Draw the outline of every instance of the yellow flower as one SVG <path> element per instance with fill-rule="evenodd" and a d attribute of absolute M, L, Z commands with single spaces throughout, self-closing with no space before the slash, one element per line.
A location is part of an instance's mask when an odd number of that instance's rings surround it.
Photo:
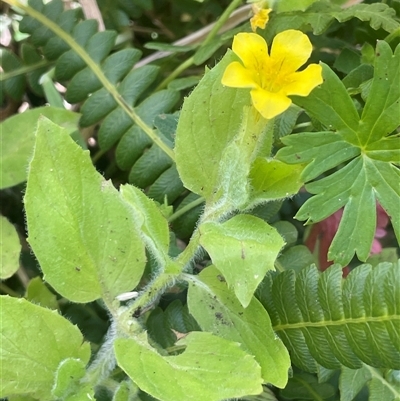
<path fill-rule="evenodd" d="M 290 95 L 307 96 L 317 86 L 322 83 L 322 69 L 320 65 L 312 64 L 302 71 L 296 72 L 310 57 L 312 50 L 312 45 L 307 36 L 298 30 L 288 30 L 275 35 L 270 54 L 268 54 L 268 46 L 262 37 L 253 33 L 240 33 L 234 36 L 232 50 L 240 58 L 241 62 L 236 61 L 228 65 L 222 78 L 222 85 L 237 88 L 251 88 L 251 97 L 254 106 L 264 118 L 271 119 L 288 109 L 292 101 L 288 96 Z"/>
<path fill-rule="evenodd" d="M 266 9 L 256 3 L 257 4 L 253 4 L 252 9 L 254 15 L 253 16 L 250 20 L 251 27 L 253 32 L 255 32 L 257 28 L 259 28 L 264 29 L 266 25 L 269 20 L 269 13 L 273 10 L 271 9 Z"/>

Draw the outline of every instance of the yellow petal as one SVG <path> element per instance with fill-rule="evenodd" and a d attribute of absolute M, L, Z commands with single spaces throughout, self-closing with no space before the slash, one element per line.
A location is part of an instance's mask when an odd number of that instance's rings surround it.
<path fill-rule="evenodd" d="M 286 110 L 287 110 L 292 102 L 288 97 L 280 93 L 275 93 L 269 92 L 261 88 L 251 89 L 251 96 L 253 104 L 256 109 L 264 118 L 268 119 L 272 119 Z"/>
<path fill-rule="evenodd" d="M 311 55 L 312 49 L 312 45 L 307 36 L 300 31 L 294 30 L 286 30 L 276 35 L 273 41 L 271 51 L 271 59 L 276 67 L 279 68 L 279 75 L 287 75 L 293 73 L 305 63 Z"/>
<path fill-rule="evenodd" d="M 251 27 L 253 32 L 255 32 L 257 28 L 259 28 L 264 29 L 266 25 L 269 20 L 269 13 L 273 10 L 271 9 L 258 9 L 250 20 Z"/>
<path fill-rule="evenodd" d="M 260 35 L 253 33 L 240 33 L 235 36 L 233 42 L 232 49 L 237 56 L 242 60 L 244 67 L 250 69 L 254 71 L 260 71 L 260 65 L 267 63 L 269 59 L 267 43 L 265 41 Z"/>
<path fill-rule="evenodd" d="M 253 78 L 253 74 L 249 70 L 245 69 L 241 63 L 237 62 L 231 62 L 227 67 L 224 72 L 221 82 L 225 86 L 237 88 L 254 88 L 257 86 Z"/>
<path fill-rule="evenodd" d="M 287 77 L 287 83 L 282 90 L 287 95 L 291 95 L 308 96 L 312 90 L 323 82 L 322 75 L 322 66 L 315 64 L 311 64 L 304 70 L 300 72 L 293 73 Z"/>

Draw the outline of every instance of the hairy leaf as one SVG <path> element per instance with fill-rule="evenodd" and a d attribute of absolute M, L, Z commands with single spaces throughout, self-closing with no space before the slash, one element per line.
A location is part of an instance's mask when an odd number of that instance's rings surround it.
<path fill-rule="evenodd" d="M 0 396 L 2 397 L 13 394 L 24 394 L 28 393 L 42 400 L 52 399 L 51 394 L 55 374 L 60 363 L 67 358 L 75 358 L 80 361 L 79 363 L 84 365 L 89 361 L 90 353 L 89 343 L 83 343 L 83 338 L 79 330 L 68 321 L 57 313 L 30 303 L 23 299 L 18 299 L 5 296 L 0 296 L 0 306 L 2 313 L 2 322 L 0 326 L 0 361 L 2 376 L 0 383 Z"/>
<path fill-rule="evenodd" d="M 2 147 L 2 151 L 0 154 L 0 188 L 7 188 L 18 184 L 26 180 L 28 163 L 33 151 L 35 140 L 35 135 L 38 119 L 42 115 L 64 128 L 71 134 L 77 130 L 78 124 L 79 114 L 74 112 L 49 106 L 36 108 L 13 116 L 0 123 L 0 140 Z"/>
<path fill-rule="evenodd" d="M 58 309 L 57 297 L 54 293 L 49 290 L 39 275 L 29 281 L 26 292 L 25 298 L 29 301 L 35 304 L 51 309 Z"/>
<path fill-rule="evenodd" d="M 200 225 L 200 243 L 210 255 L 213 263 L 224 276 L 229 287 L 233 289 L 241 304 L 245 307 L 249 304 L 258 285 L 262 280 L 268 270 L 273 269 L 275 260 L 284 243 L 280 235 L 264 221 L 256 217 L 244 214 L 235 216 L 224 223 L 207 222 Z"/>
<path fill-rule="evenodd" d="M 130 207 L 121 199 L 120 195 L 110 182 L 105 181 L 101 175 L 95 171 L 87 152 L 82 151 L 62 129 L 45 119 L 41 119 L 38 128 L 34 156 L 30 166 L 25 202 L 29 236 L 29 241 L 45 275 L 45 279 L 62 295 L 76 302 L 88 302 L 102 297 L 109 302 L 119 293 L 129 291 L 137 285 L 142 275 L 145 263 L 144 247 L 135 226 Z"/>
<path fill-rule="evenodd" d="M 188 401 L 192 400 L 217 401 L 226 398 L 238 397 L 250 394 L 259 394 L 262 390 L 260 372 L 260 367 L 249 354 L 245 353 L 238 344 L 203 332 L 192 332 L 178 342 L 177 345 L 187 347 L 181 355 L 163 357 L 153 348 L 149 345 L 145 333 L 130 339 L 117 339 L 114 346 L 118 364 L 141 389 L 162 401 Z"/>
<path fill-rule="evenodd" d="M 154 202 L 150 199 L 139 189 L 130 185 L 123 185 L 120 190 L 122 197 L 130 206 L 138 232 L 140 232 L 144 242 L 148 248 L 159 261 L 165 262 L 168 257 L 169 241 L 169 229 L 167 221 Z"/>
<path fill-rule="evenodd" d="M 228 288 L 224 278 L 215 267 L 211 266 L 203 270 L 201 274 L 194 280 L 190 281 L 188 300 L 189 310 L 193 315 L 204 331 L 210 331 L 216 335 L 241 344 L 242 348 L 253 355 L 262 368 L 261 374 L 265 382 L 282 388 L 286 385 L 288 378 L 287 374 L 290 364 L 289 356 L 286 349 L 273 332 L 268 314 L 257 300 L 253 297 L 246 309 L 240 304 L 232 292 Z"/>
<path fill-rule="evenodd" d="M 18 234 L 15 228 L 4 216 L 0 216 L 0 258 L 1 262 L 0 267 L 0 279 L 4 280 L 10 277 L 18 270 L 19 266 L 19 259 L 21 250 L 21 246 Z"/>
<path fill-rule="evenodd" d="M 197 194 L 204 196 L 208 199 L 212 196 L 219 178 L 219 165 L 224 151 L 229 142 L 234 138 L 241 123 L 243 110 L 243 106 L 251 104 L 248 91 L 241 89 L 236 89 L 225 87 L 221 84 L 222 75 L 227 65 L 237 58 L 232 52 L 228 52 L 215 68 L 207 72 L 189 97 L 185 99 L 178 125 L 176 135 L 176 145 L 175 149 L 177 166 L 180 176 L 186 188 Z"/>

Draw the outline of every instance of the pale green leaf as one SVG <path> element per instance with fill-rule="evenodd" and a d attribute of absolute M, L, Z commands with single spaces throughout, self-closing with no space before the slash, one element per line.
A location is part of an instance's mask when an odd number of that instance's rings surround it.
<path fill-rule="evenodd" d="M 178 171 L 185 186 L 192 191 L 207 198 L 211 197 L 218 181 L 219 165 L 225 148 L 235 136 L 242 120 L 243 106 L 250 105 L 250 97 L 248 89 L 237 89 L 225 87 L 221 84 L 221 79 L 227 65 L 238 59 L 232 52 L 228 52 L 226 56 L 213 69 L 208 71 L 188 98 L 186 98 L 181 112 L 176 134 L 175 152 Z"/>
<path fill-rule="evenodd" d="M 86 372 L 85 365 L 80 359 L 68 358 L 63 360 L 58 367 L 55 377 L 54 385 L 52 389 L 52 393 L 55 397 L 60 398 L 65 398 L 73 394 L 78 392 L 80 387 L 80 381 L 84 376 Z"/>
<path fill-rule="evenodd" d="M 45 284 L 42 280 L 40 276 L 37 276 L 29 281 L 26 292 L 25 298 L 31 302 L 50 309 L 58 309 L 57 296 L 49 290 Z"/>
<path fill-rule="evenodd" d="M 169 244 L 169 229 L 168 222 L 155 203 L 144 194 L 142 190 L 130 185 L 124 185 L 120 187 L 121 197 L 130 205 L 137 229 L 141 234 L 146 245 L 153 254 L 160 259 L 166 258 L 168 254 Z"/>
<path fill-rule="evenodd" d="M 131 209 L 122 198 L 111 182 L 106 181 L 93 167 L 88 153 L 75 144 L 65 131 L 46 119 L 40 119 L 34 156 L 30 165 L 25 201 L 29 237 L 29 241 L 44 273 L 44 279 L 62 295 L 75 302 L 89 302 L 101 297 L 110 302 L 120 293 L 132 290 L 139 282 L 143 272 L 145 263 L 144 247 L 135 226 Z"/>
<path fill-rule="evenodd" d="M 301 177 L 304 167 L 303 165 L 290 165 L 274 159 L 268 159 L 259 157 L 254 162 L 251 169 L 249 177 L 251 181 L 252 190 L 251 194 L 250 203 L 255 204 L 260 202 L 286 198 L 297 193 L 304 183 Z"/>
<path fill-rule="evenodd" d="M 189 310 L 204 331 L 210 331 L 223 338 L 240 343 L 243 349 L 252 354 L 260 365 L 262 370 L 262 377 L 266 383 L 270 383 L 282 389 L 287 383 L 290 364 L 289 354 L 283 344 L 274 334 L 268 314 L 257 299 L 253 297 L 246 309 L 240 304 L 232 292 L 228 288 L 224 278 L 215 267 L 209 266 L 194 280 L 190 281 L 188 297 Z"/>
<path fill-rule="evenodd" d="M 243 351 L 238 344 L 215 336 L 210 333 L 192 332 L 178 342 L 178 346 L 186 346 L 185 350 L 181 355 L 164 357 L 148 344 L 147 335 L 143 333 L 134 338 L 129 339 L 121 338 L 116 340 L 114 346 L 118 364 L 139 387 L 154 397 L 164 401 L 219 401 L 223 399 L 243 396 L 262 392 L 260 368 L 251 356 Z"/>
<path fill-rule="evenodd" d="M 19 266 L 19 259 L 21 250 L 21 246 L 18 234 L 15 228 L 4 216 L 0 216 L 0 279 L 6 279 L 10 277 L 18 270 Z"/>
<path fill-rule="evenodd" d="M 121 382 L 114 394 L 113 397 L 112 401 L 138 401 L 141 399 L 136 396 L 139 390 L 135 384 L 131 381 L 130 380 L 126 380 L 126 381 Z"/>
<path fill-rule="evenodd" d="M 224 276 L 229 287 L 233 289 L 241 304 L 245 307 L 250 303 L 254 292 L 268 270 L 274 269 L 274 264 L 279 252 L 285 243 L 274 228 L 270 226 L 264 221 L 256 217 L 244 214 L 235 216 L 224 223 L 206 222 L 200 226 L 200 243 L 210 255 L 213 263 Z"/>
<path fill-rule="evenodd" d="M 89 361 L 90 353 L 89 343 L 83 343 L 83 337 L 79 330 L 68 321 L 57 313 L 30 303 L 24 299 L 17 299 L 2 295 L 0 299 L 0 307 L 2 315 L 2 321 L 0 327 L 0 365 L 1 369 L 0 392 L 1 397 L 11 394 L 22 394 L 29 393 L 43 401 L 51 399 L 51 391 L 54 381 L 54 376 L 61 362 L 67 358 L 75 358 L 81 360 L 84 365 Z"/>
<path fill-rule="evenodd" d="M 13 186 L 25 181 L 27 176 L 27 168 L 29 160 L 32 154 L 35 141 L 35 134 L 38 120 L 41 115 L 45 116 L 55 123 L 65 128 L 70 134 L 77 130 L 80 114 L 71 111 L 52 107 L 40 107 L 13 116 L 0 123 L 0 141 L 2 148 L 0 155 L 0 188 L 4 188 Z"/>

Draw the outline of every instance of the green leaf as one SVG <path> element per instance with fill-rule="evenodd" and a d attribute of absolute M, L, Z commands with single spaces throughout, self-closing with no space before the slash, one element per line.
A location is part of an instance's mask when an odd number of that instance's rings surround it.
<path fill-rule="evenodd" d="M 158 73 L 159 68 L 152 65 L 148 65 L 132 70 L 119 85 L 118 90 L 121 95 L 128 104 L 134 104 L 139 96 L 148 88 L 155 79 Z M 117 108 L 105 117 L 100 127 L 98 135 L 99 143 L 100 148 L 105 151 L 111 148 L 128 130 L 132 125 L 132 120 L 121 108 Z"/>
<path fill-rule="evenodd" d="M 369 21 L 371 27 L 376 30 L 382 28 L 388 32 L 392 32 L 397 29 L 400 25 L 396 20 L 396 13 L 394 9 L 389 7 L 387 4 L 379 3 L 375 3 L 373 4 L 357 4 L 343 10 L 335 15 L 335 17 L 339 22 L 343 22 L 355 17 L 363 21 Z"/>
<path fill-rule="evenodd" d="M 45 119 L 41 119 L 38 127 L 36 144 L 33 158 L 29 168 L 28 183 L 25 198 L 29 241 L 44 273 L 45 280 L 49 283 L 62 295 L 75 302 L 89 302 L 101 297 L 110 303 L 118 294 L 131 290 L 138 284 L 144 270 L 145 260 L 144 248 L 139 234 L 136 229 L 130 206 L 122 200 L 118 191 L 95 170 L 88 154 L 76 145 L 64 130 Z"/>
<path fill-rule="evenodd" d="M 300 0 L 294 3 L 290 0 L 286 0 L 286 2 L 281 2 L 275 3 L 278 8 L 282 6 L 289 11 L 277 13 L 268 23 L 267 36 L 272 42 L 273 37 L 278 33 L 288 29 L 298 29 L 304 31 L 311 31 L 316 35 L 320 35 L 325 32 L 334 20 L 334 12 L 340 12 L 340 7 L 330 1 L 324 1 Z M 296 7 L 296 4 L 302 8 L 307 7 L 307 3 L 312 5 L 304 11 L 298 12 L 292 12 L 288 10 L 292 7 L 292 2 Z"/>
<path fill-rule="evenodd" d="M 400 78 L 400 44 L 396 49 L 394 55 L 388 43 L 384 41 L 378 41 L 376 52 L 374 68 L 374 75 L 370 91 L 361 117 L 359 134 L 361 145 L 365 145 L 368 153 L 369 147 L 398 128 L 400 124 L 400 113 L 398 112 L 400 107 L 400 87 L 396 84 Z M 397 150 L 394 161 L 400 162 L 400 145 L 397 143 Z"/>
<path fill-rule="evenodd" d="M 54 387 L 53 385 L 52 393 L 55 397 L 64 399 L 74 393 L 77 393 L 80 389 L 80 381 L 84 376 L 86 372 L 85 365 L 80 359 L 71 358 L 67 358 L 62 361 L 58 367 L 55 377 Z"/>
<path fill-rule="evenodd" d="M 285 12 L 298 11 L 296 10 L 304 11 L 311 5 L 317 1 L 319 0 L 282 0 L 276 3 L 276 12 L 278 13 Z"/>
<path fill-rule="evenodd" d="M 128 401 L 139 400 L 139 398 L 137 398 L 138 389 L 135 384 L 130 381 L 127 380 L 120 383 L 119 387 L 118 387 L 113 396 L 113 397 L 112 401 Z"/>
<path fill-rule="evenodd" d="M 156 307 L 151 313 L 147 319 L 146 324 L 147 331 L 149 336 L 161 347 L 166 348 L 173 346 L 176 341 L 177 341 L 177 337 L 169 325 L 168 318 L 167 316 L 160 307 Z"/>
<path fill-rule="evenodd" d="M 118 82 L 131 70 L 133 66 L 139 59 L 141 55 L 140 51 L 136 49 L 125 49 L 111 55 L 102 63 L 101 68 L 103 72 L 109 81 L 114 84 Z M 67 101 L 71 103 L 77 103 L 85 100 L 89 95 L 102 87 L 102 85 L 92 70 L 88 66 L 74 76 L 68 85 L 67 91 L 65 96 Z"/>
<path fill-rule="evenodd" d="M 285 243 L 276 230 L 259 218 L 249 215 L 238 215 L 223 223 L 207 222 L 200 225 L 200 243 L 210 255 L 213 263 L 224 276 L 229 287 L 233 289 L 241 304 L 245 307 L 250 303 L 254 292 L 268 270 L 274 269 L 274 263 L 280 250 Z"/>
<path fill-rule="evenodd" d="M 134 338 L 128 339 L 120 338 L 115 341 L 114 347 L 118 364 L 141 389 L 161 401 L 196 401 L 200 399 L 206 401 L 219 401 L 223 399 L 243 396 L 250 394 L 259 394 L 262 390 L 260 372 L 260 367 L 249 354 L 245 353 L 237 344 L 204 332 L 192 332 L 178 342 L 177 346 L 186 346 L 185 350 L 181 355 L 164 357 L 148 344 L 146 333 L 143 333 Z"/>
<path fill-rule="evenodd" d="M 291 103 L 291 106 L 284 112 L 278 116 L 274 120 L 274 138 L 279 139 L 291 133 L 295 126 L 297 120 L 301 111 L 301 108 Z"/>
<path fill-rule="evenodd" d="M 400 369 L 400 340 L 398 327 L 400 306 L 400 261 L 395 264 L 382 263 L 373 268 L 369 265 L 361 265 L 354 269 L 342 283 L 342 266 L 334 265 L 321 274 L 314 265 L 306 268 L 296 276 L 292 269 L 276 275 L 269 273 L 257 291 L 257 296 L 270 314 L 273 328 L 289 350 L 293 364 L 308 372 L 317 372 L 317 363 L 328 369 L 337 369 L 344 365 L 352 369 L 361 368 L 363 363 L 376 367 Z"/>
<path fill-rule="evenodd" d="M 0 81 L 0 87 L 2 93 L 4 91 L 7 95 L 15 101 L 19 101 L 22 97 L 24 93 L 26 86 L 25 79 L 23 75 L 17 75 L 19 76 L 12 77 L 3 81 Z M 0 51 L 0 64 L 4 73 L 10 72 L 22 67 L 22 63 L 19 58 L 10 51 L 3 48 Z M 0 98 L 1 103 L 3 103 L 5 99 L 3 99 L 4 94 L 1 93 Z"/>
<path fill-rule="evenodd" d="M 140 232 L 144 242 L 152 254 L 160 261 L 165 262 L 168 257 L 169 243 L 169 229 L 168 222 L 162 214 L 156 204 L 150 199 L 139 189 L 127 184 L 120 187 L 122 197 L 130 206 L 137 227 L 137 231 Z"/>
<path fill-rule="evenodd" d="M 272 200 L 281 199 L 297 194 L 304 183 L 301 177 L 304 167 L 303 165 L 290 165 L 275 159 L 268 159 L 259 157 L 254 162 L 251 168 L 249 177 L 251 181 L 252 190 L 250 198 L 250 205 Z"/>
<path fill-rule="evenodd" d="M 147 148 L 148 148 L 153 144 L 151 140 L 138 126 L 134 125 L 130 129 L 126 131 L 118 145 L 116 151 L 116 161 L 118 166 L 124 170 L 129 170 L 143 154 Z M 162 90 L 148 97 L 135 108 L 135 111 L 140 118 L 148 125 L 152 125 L 156 117 L 161 114 L 168 112 L 175 105 L 179 98 L 179 93 L 171 90 Z"/>
<path fill-rule="evenodd" d="M 0 327 L 1 338 L 0 345 L 0 363 L 1 369 L 0 393 L 1 397 L 13 394 L 23 394 L 28 393 L 42 400 L 52 399 L 51 392 L 54 381 L 54 376 L 61 362 L 67 358 L 76 358 L 84 365 L 89 361 L 90 353 L 89 343 L 83 343 L 83 337 L 79 330 L 68 321 L 57 313 L 30 303 L 23 299 L 17 299 L 6 296 L 0 296 L 0 308 L 2 312 L 2 323 Z"/>
<path fill-rule="evenodd" d="M 169 324 L 171 328 L 180 333 L 187 333 L 191 331 L 200 331 L 200 328 L 195 320 L 188 310 L 188 306 L 186 305 L 183 306 L 180 300 L 176 300 L 169 304 L 165 312 Z"/>
<path fill-rule="evenodd" d="M 308 97 L 304 97 L 292 96 L 294 103 L 306 109 L 307 113 L 318 120 L 329 129 L 334 129 L 340 132 L 344 139 L 356 145 L 359 144 L 357 133 L 359 122 L 359 115 L 351 98 L 348 94 L 345 87 L 336 74 L 324 63 L 320 63 L 322 66 L 322 75 L 324 81 L 322 85 L 314 89 Z"/>
<path fill-rule="evenodd" d="M 300 272 L 303 268 L 310 266 L 314 262 L 314 258 L 310 251 L 306 246 L 302 245 L 296 245 L 289 248 L 282 253 L 278 258 L 276 262 L 277 266 L 279 266 L 285 270 L 292 269 L 296 271 L 296 272 Z"/>
<path fill-rule="evenodd" d="M 45 284 L 42 280 L 40 276 L 39 276 L 30 280 L 27 287 L 25 298 L 31 302 L 50 309 L 58 309 L 57 296 L 49 290 Z"/>
<path fill-rule="evenodd" d="M 0 267 L 0 279 L 4 280 L 10 277 L 18 270 L 19 266 L 19 259 L 21 250 L 21 246 L 18 234 L 15 228 L 4 216 L 0 216 L 0 258 L 1 262 Z"/>
<path fill-rule="evenodd" d="M 41 115 L 46 117 L 55 123 L 65 128 L 71 134 L 77 130 L 80 115 L 74 112 L 53 107 L 39 107 L 13 116 L 0 123 L 0 141 L 2 145 L 2 151 L 0 154 L 0 188 L 7 188 L 18 184 L 26 180 L 28 163 L 33 151 L 35 140 L 35 134 L 38 120 Z"/>
<path fill-rule="evenodd" d="M 380 203 L 390 217 L 397 237 L 400 238 L 400 189 L 397 184 L 399 179 L 399 170 L 394 164 L 400 162 L 400 144 L 397 138 L 389 135 L 400 123 L 400 115 L 397 111 L 400 100 L 400 89 L 396 83 L 400 76 L 400 45 L 393 55 L 387 42 L 380 41 L 377 46 L 377 53 L 373 78 L 369 95 L 360 119 L 353 103 L 344 86 L 333 72 L 328 67 L 323 66 L 324 84 L 317 88 L 306 98 L 296 98 L 295 101 L 306 109 L 308 113 L 334 132 L 303 133 L 289 136 L 281 139 L 287 146 L 276 153 L 278 159 L 290 164 L 309 163 L 302 173 L 302 180 L 307 181 L 314 180 L 325 174 L 323 178 L 307 184 L 306 189 L 315 196 L 305 202 L 295 217 L 308 223 L 318 222 L 326 218 L 344 206 L 344 214 L 328 254 L 329 259 L 344 265 L 348 264 L 356 253 L 360 260 L 365 261 L 369 256 L 376 226 L 376 202 Z M 332 173 L 328 170 L 336 167 L 340 168 Z"/>
<path fill-rule="evenodd" d="M 400 398 L 400 388 L 398 375 L 398 371 L 384 370 L 379 370 L 365 364 L 364 368 L 369 371 L 369 373 L 372 379 L 368 384 L 369 396 L 370 394 L 369 401 L 381 401 L 379 400 L 398 401 Z"/>
<path fill-rule="evenodd" d="M 219 178 L 219 164 L 226 147 L 236 135 L 238 129 L 241 125 L 243 110 L 243 106 L 250 105 L 250 98 L 248 90 L 225 87 L 221 84 L 221 79 L 227 65 L 231 62 L 236 60 L 236 56 L 232 52 L 228 52 L 222 60 L 212 69 L 207 72 L 188 98 L 186 98 L 181 112 L 176 134 L 175 149 L 177 168 L 185 187 L 196 193 L 209 199 L 212 195 Z"/>
<path fill-rule="evenodd" d="M 253 297 L 246 309 L 240 304 L 232 292 L 228 288 L 224 278 L 215 267 L 209 266 L 201 272 L 201 274 L 191 281 L 189 286 L 188 301 L 189 309 L 204 331 L 210 331 L 214 334 L 229 340 L 240 343 L 242 348 L 253 355 L 262 368 L 261 375 L 265 382 L 281 388 L 285 387 L 288 379 L 288 370 L 290 366 L 289 354 L 284 346 L 276 337 L 272 329 L 269 316 L 257 299 Z"/>
<path fill-rule="evenodd" d="M 329 399 L 336 394 L 336 390 L 334 386 L 328 383 L 319 383 L 316 377 L 312 375 L 305 373 L 296 373 L 294 377 L 290 378 L 287 385 L 284 389 L 280 391 L 280 395 L 286 399 L 303 400 L 320 400 Z"/>
<path fill-rule="evenodd" d="M 365 365 L 359 369 L 350 369 L 346 367 L 342 367 L 339 381 L 339 385 L 341 397 L 341 401 L 352 401 L 364 386 L 372 377 L 370 371 Z"/>

